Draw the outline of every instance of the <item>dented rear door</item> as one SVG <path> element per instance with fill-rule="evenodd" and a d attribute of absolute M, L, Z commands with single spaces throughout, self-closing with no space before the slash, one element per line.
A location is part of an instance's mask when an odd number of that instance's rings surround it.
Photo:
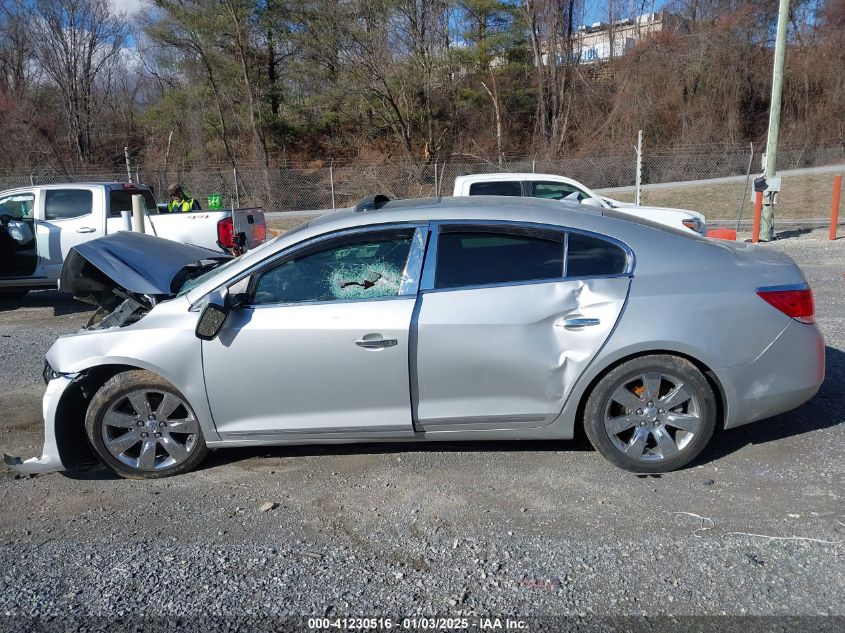
<path fill-rule="evenodd" d="M 452 281 L 431 279 L 430 260 L 425 261 L 430 276 L 420 302 L 416 326 L 415 428 L 422 432 L 535 428 L 545 426 L 557 416 L 572 386 L 608 338 L 622 311 L 630 284 L 631 257 L 621 254 L 625 261 L 608 268 L 608 261 L 591 266 L 581 253 L 582 260 L 566 259 L 578 276 L 567 278 L 564 269 L 559 279 L 525 280 L 462 288 L 461 277 L 474 281 L 485 279 L 459 274 Z M 443 242 L 439 239 L 438 277 L 448 277 L 443 269 L 451 265 L 466 269 L 473 265 L 471 247 L 466 261 L 442 256 Z M 524 253 L 548 252 L 538 260 L 538 268 L 547 264 L 555 248 L 535 241 Z M 479 257 L 481 268 L 492 281 L 496 264 L 510 257 Z M 525 255 L 516 253 L 512 261 L 505 261 L 507 267 L 525 259 Z M 592 249 L 594 265 L 596 261 L 596 241 L 585 244 Z M 613 274 L 585 275 L 592 269 Z"/>

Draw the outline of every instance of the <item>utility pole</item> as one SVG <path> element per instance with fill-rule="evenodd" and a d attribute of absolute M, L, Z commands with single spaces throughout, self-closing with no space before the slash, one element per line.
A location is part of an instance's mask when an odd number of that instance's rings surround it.
<path fill-rule="evenodd" d="M 764 177 L 767 183 L 771 184 L 776 174 L 777 147 L 779 131 L 782 96 L 782 88 L 789 6 L 789 0 L 780 0 L 774 58 L 771 101 L 764 170 Z M 761 238 L 764 242 L 774 239 L 774 203 L 775 191 L 766 191 L 761 223 Z"/>
<path fill-rule="evenodd" d="M 642 153 L 643 131 L 639 129 L 638 136 L 637 145 L 635 149 L 636 153 L 636 163 L 635 186 L 635 203 L 638 207 L 641 203 L 641 189 L 642 167 Z"/>
<path fill-rule="evenodd" d="M 129 148 L 125 145 L 124 149 L 125 161 L 127 173 L 127 178 L 129 183 L 133 183 L 130 162 Z"/>

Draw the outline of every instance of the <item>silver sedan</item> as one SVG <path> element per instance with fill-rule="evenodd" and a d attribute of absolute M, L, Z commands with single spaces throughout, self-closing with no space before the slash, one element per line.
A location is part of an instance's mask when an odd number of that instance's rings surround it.
<path fill-rule="evenodd" d="M 352 210 L 321 217 L 237 259 L 140 234 L 120 233 L 78 246 L 65 265 L 61 287 L 102 306 L 86 330 L 58 339 L 46 357 L 44 406 L 46 441 L 42 458 L 5 458 L 12 467 L 27 472 L 72 469 L 95 457 L 122 476 L 152 478 L 186 472 L 199 464 L 211 449 L 236 446 L 399 441 L 569 439 L 582 427 L 595 448 L 615 466 L 647 474 L 681 468 L 701 453 L 718 428 L 731 428 L 787 411 L 812 398 L 824 378 L 824 343 L 814 321 L 813 296 L 800 270 L 789 257 L 757 246 L 709 240 L 605 210 L 541 200 L 483 197 L 390 201 L 374 196 Z"/>

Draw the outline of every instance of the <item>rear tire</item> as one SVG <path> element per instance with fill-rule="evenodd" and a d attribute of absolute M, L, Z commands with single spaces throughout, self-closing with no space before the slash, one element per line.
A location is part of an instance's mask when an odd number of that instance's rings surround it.
<path fill-rule="evenodd" d="M 203 461 L 208 452 L 198 420 L 184 396 L 169 383 L 152 372 L 141 370 L 130 370 L 116 375 L 105 383 L 93 397 L 87 411 L 85 426 L 88 438 L 100 460 L 121 477 L 139 479 L 156 479 L 184 473 L 193 469 Z"/>
<path fill-rule="evenodd" d="M 625 470 L 644 473 L 668 472 L 685 466 L 702 452 L 709 442 L 716 428 L 717 400 L 707 379 L 695 365 L 686 359 L 669 355 L 648 355 L 626 361 L 606 374 L 595 386 L 588 399 L 584 412 L 584 429 L 591 443 L 608 461 Z"/>

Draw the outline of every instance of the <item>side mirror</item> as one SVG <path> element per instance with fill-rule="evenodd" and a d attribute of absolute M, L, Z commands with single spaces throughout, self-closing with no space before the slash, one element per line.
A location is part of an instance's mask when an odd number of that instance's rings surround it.
<path fill-rule="evenodd" d="M 210 294 L 206 304 L 203 308 L 196 326 L 195 333 L 198 338 L 209 341 L 217 337 L 228 317 L 229 313 L 229 307 L 227 299 L 227 292 L 225 288 L 217 291 Z"/>
<path fill-rule="evenodd" d="M 581 204 L 583 205 L 597 207 L 603 207 L 602 203 L 599 199 L 587 197 L 581 200 Z"/>

